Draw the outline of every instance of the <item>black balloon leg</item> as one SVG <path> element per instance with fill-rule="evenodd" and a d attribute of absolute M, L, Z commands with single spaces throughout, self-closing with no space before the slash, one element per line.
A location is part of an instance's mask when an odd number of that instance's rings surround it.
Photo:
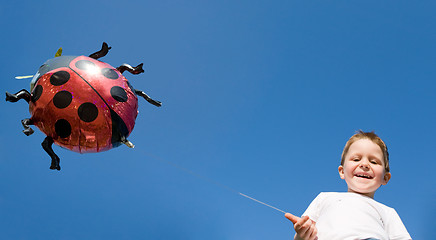
<path fill-rule="evenodd" d="M 135 93 L 139 96 L 143 97 L 145 100 L 154 105 L 158 107 L 161 107 L 162 105 L 163 104 L 159 101 L 152 99 L 144 92 L 140 90 L 136 90 L 135 88 Z"/>
<path fill-rule="evenodd" d="M 21 90 L 15 94 L 12 94 L 8 92 L 6 92 L 6 101 L 12 102 L 16 102 L 22 99 L 26 100 L 28 103 L 31 99 L 31 95 L 27 90 L 23 89 Z"/>
<path fill-rule="evenodd" d="M 41 144 L 43 148 L 48 154 L 51 158 L 52 159 L 50 169 L 56 170 L 60 170 L 60 159 L 54 152 L 52 148 L 52 146 L 54 142 L 52 138 L 48 136 L 47 136 Z"/>
<path fill-rule="evenodd" d="M 136 75 L 144 72 L 143 67 L 143 63 L 142 63 L 135 67 L 133 67 L 130 65 L 125 63 L 118 67 L 117 66 L 117 70 L 121 73 L 122 73 L 127 70 L 129 72 L 132 74 Z"/>
<path fill-rule="evenodd" d="M 24 128 L 23 133 L 28 136 L 34 133 L 34 130 L 33 129 L 29 127 L 29 125 L 33 125 L 34 124 L 32 119 L 28 118 L 21 120 L 21 122 Z"/>
<path fill-rule="evenodd" d="M 98 51 L 89 55 L 89 57 L 94 59 L 98 59 L 105 56 L 108 52 L 110 48 L 111 49 L 106 42 L 103 42 L 101 50 Z"/>

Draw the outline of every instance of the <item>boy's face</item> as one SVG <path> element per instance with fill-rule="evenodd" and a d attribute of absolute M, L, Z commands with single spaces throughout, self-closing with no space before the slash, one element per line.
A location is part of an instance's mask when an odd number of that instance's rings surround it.
<path fill-rule="evenodd" d="M 339 166 L 338 170 L 341 178 L 345 180 L 348 186 L 348 192 L 353 192 L 365 195 L 369 197 L 373 198 L 376 190 L 382 185 L 386 185 L 391 176 L 389 172 L 385 172 L 385 164 L 383 160 L 383 153 L 380 147 L 369 139 L 360 139 L 353 143 L 350 147 L 345 157 L 343 165 Z"/>

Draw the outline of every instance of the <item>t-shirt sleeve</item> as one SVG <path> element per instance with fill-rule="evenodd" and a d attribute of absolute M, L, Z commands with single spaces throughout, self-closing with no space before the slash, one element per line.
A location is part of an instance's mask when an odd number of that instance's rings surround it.
<path fill-rule="evenodd" d="M 389 235 L 390 240 L 410 240 L 412 239 L 397 212 L 393 208 L 389 208 L 389 215 L 388 213 L 389 218 L 386 224 L 386 230 Z"/>
<path fill-rule="evenodd" d="M 302 215 L 303 216 L 309 216 L 309 218 L 313 221 L 317 222 L 320 212 L 320 204 L 325 196 L 325 193 L 320 193 L 310 204 L 306 210 Z"/>

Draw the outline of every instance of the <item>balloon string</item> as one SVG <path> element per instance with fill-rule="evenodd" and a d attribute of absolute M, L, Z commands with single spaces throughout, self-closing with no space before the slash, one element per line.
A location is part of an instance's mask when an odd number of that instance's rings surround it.
<path fill-rule="evenodd" d="M 252 197 L 237 191 L 234 189 L 216 181 L 204 176 L 199 174 L 179 165 L 172 162 L 150 154 L 151 153 L 147 153 L 148 156 L 161 162 L 165 163 L 174 167 L 191 175 L 208 182 L 222 188 L 251 200 L 268 207 L 281 212 L 286 214 L 286 212 L 278 208 L 263 202 Z"/>
<path fill-rule="evenodd" d="M 270 205 L 260 201 L 244 194 L 240 193 L 239 194 L 247 198 L 259 203 L 271 208 L 274 209 L 283 213 L 287 213 L 286 212 L 282 210 Z"/>

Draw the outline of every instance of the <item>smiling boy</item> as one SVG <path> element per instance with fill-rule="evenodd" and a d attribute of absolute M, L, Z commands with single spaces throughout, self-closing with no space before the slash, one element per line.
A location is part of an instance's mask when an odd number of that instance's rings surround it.
<path fill-rule="evenodd" d="M 289 213 L 284 214 L 286 218 L 293 222 L 296 233 L 294 239 L 315 240 L 332 240 L 336 239 L 341 240 L 356 239 L 361 240 L 380 239 L 410 240 L 411 238 L 400 218 L 394 209 L 373 200 L 376 190 L 382 185 L 386 185 L 391 177 L 389 166 L 389 155 L 385 143 L 373 132 L 367 132 L 359 131 L 348 140 L 344 148 L 341 159 L 341 164 L 338 168 L 340 178 L 345 180 L 349 190 L 345 193 L 329 192 L 320 193 L 312 202 L 304 213 L 302 219 Z"/>

